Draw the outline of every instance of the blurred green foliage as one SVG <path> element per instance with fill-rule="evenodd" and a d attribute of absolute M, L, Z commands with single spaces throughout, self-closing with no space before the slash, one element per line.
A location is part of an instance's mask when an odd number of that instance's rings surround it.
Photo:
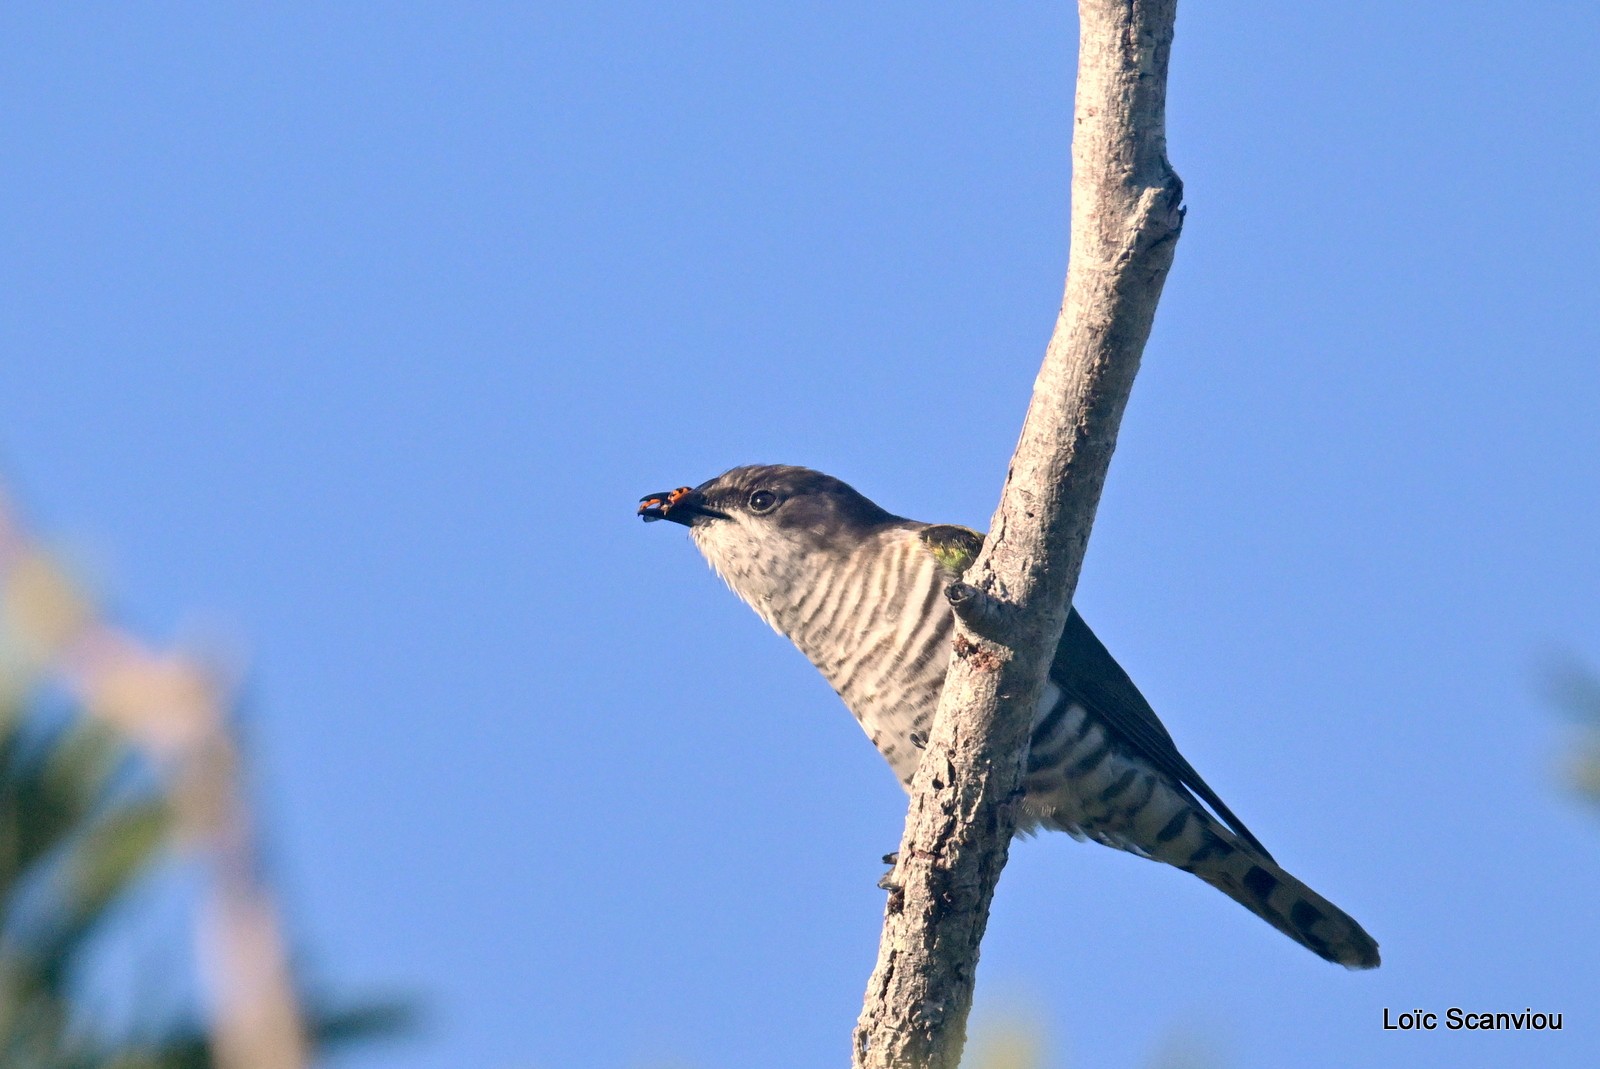
<path fill-rule="evenodd" d="M 194 1056 L 202 1044 L 196 1035 L 170 1034 L 135 1049 L 117 1049 L 81 1032 L 71 993 L 91 939 L 104 924 L 114 905 L 153 863 L 169 833 L 172 822 L 164 800 L 152 790 L 133 788 L 132 760 L 107 729 L 82 718 L 46 718 L 10 704 L 0 711 L 0 1063 L 17 1069 L 116 1066 L 189 1066 L 205 1064 Z"/>
<path fill-rule="evenodd" d="M 93 945 L 139 882 L 169 857 L 175 828 L 173 815 L 155 777 L 109 728 L 76 712 L 29 708 L 14 689 L 0 689 L 0 1064 L 9 1069 L 209 1069 L 214 1063 L 206 1034 L 197 1022 L 134 1020 L 127 1035 L 98 1035 L 79 1001 L 86 970 L 94 968 Z M 393 1033 L 406 1024 L 410 1013 L 403 1004 L 384 1002 L 335 1009 L 318 1003 L 306 1006 L 314 1049 Z"/>
<path fill-rule="evenodd" d="M 1581 734 L 1563 770 L 1563 777 L 1578 795 L 1600 806 L 1600 676 L 1575 662 L 1570 661 L 1551 671 L 1549 689 L 1553 702 L 1579 724 Z"/>
<path fill-rule="evenodd" d="M 962 1069 L 1060 1069 L 1073 1063 L 1050 1043 L 1038 1013 L 1014 1008 L 997 1019 L 989 1019 L 975 1028 L 972 1040 L 962 1061 Z M 1217 1069 L 1227 1064 L 1206 1036 L 1189 1028 L 1177 1028 L 1158 1043 L 1145 1069 Z"/>
<path fill-rule="evenodd" d="M 1047 1069 L 1044 1054 L 1045 1044 L 1040 1026 L 1032 1016 L 1014 1014 L 977 1030 L 963 1059 L 963 1065 L 978 1069 Z"/>

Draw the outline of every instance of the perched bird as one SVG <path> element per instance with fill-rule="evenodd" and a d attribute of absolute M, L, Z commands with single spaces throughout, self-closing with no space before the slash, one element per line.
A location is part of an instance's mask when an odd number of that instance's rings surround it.
<path fill-rule="evenodd" d="M 892 515 L 838 479 L 804 467 L 741 466 L 700 485 L 646 496 L 638 508 L 643 519 L 683 523 L 711 566 L 746 603 L 805 654 L 832 685 L 904 785 L 908 788 L 934 717 L 949 661 L 954 619 L 943 590 L 974 561 L 984 536 L 965 527 L 922 523 Z M 1377 944 L 1353 919 L 1284 870 L 1189 764 L 1138 689 L 1074 609 L 1070 614 L 1033 719 L 1018 830 L 1058 829 L 1192 872 L 1316 954 L 1351 968 L 1374 968 L 1380 961 Z"/>

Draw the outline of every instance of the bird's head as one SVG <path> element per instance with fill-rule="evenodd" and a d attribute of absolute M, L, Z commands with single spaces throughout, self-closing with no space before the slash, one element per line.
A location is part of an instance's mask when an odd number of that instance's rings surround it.
<path fill-rule="evenodd" d="M 845 557 L 865 540 L 884 528 L 904 522 L 834 477 L 801 466 L 755 465 L 734 468 L 696 487 L 646 495 L 637 509 L 644 521 L 667 520 L 689 527 L 693 540 L 712 566 L 741 597 L 758 609 L 775 594 L 802 580 L 806 573 Z"/>

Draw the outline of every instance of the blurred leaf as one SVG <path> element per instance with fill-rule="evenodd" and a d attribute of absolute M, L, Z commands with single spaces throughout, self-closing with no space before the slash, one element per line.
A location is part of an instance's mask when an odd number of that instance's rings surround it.
<path fill-rule="evenodd" d="M 963 1065 L 975 1069 L 1043 1069 L 1045 1063 L 1043 1051 L 1045 1045 L 1041 1028 L 1033 1016 L 1013 1011 L 1001 1020 L 988 1023 L 978 1031 L 962 1061 Z"/>
<path fill-rule="evenodd" d="M 333 1049 L 349 1044 L 384 1038 L 393 1038 L 413 1028 L 416 1022 L 417 1013 L 414 1005 L 402 999 L 389 999 L 356 1004 L 335 1009 L 324 1009 L 314 1013 L 310 1028 L 317 1049 Z"/>
<path fill-rule="evenodd" d="M 1574 792 L 1594 803 L 1600 804 L 1600 676 L 1570 657 L 1547 672 L 1547 691 L 1555 705 L 1585 727 L 1574 748 L 1576 752 L 1564 763 L 1563 777 Z"/>
<path fill-rule="evenodd" d="M 1593 745 L 1590 752 L 1578 755 L 1569 762 L 1566 771 L 1569 785 L 1577 792 L 1600 805 L 1600 745 Z"/>
<path fill-rule="evenodd" d="M 1600 728 L 1600 677 L 1574 659 L 1567 659 L 1551 668 L 1548 673 L 1547 690 L 1554 704 L 1578 722 Z"/>
<path fill-rule="evenodd" d="M 27 722 L 16 722 L 0 737 L 0 910 L 11 916 L 15 898 L 28 880 L 82 825 L 99 800 L 116 761 L 116 749 L 106 730 L 93 724 L 79 727 L 33 728 Z"/>
<path fill-rule="evenodd" d="M 21 742 L 12 782 L 19 812 L 17 864 L 20 870 L 29 870 L 58 849 L 82 826 L 99 802 L 121 756 L 109 730 L 92 723 L 39 733 L 39 739 Z"/>
<path fill-rule="evenodd" d="M 58 920 L 40 941 L 38 958 L 40 973 L 51 989 L 63 988 L 86 940 L 102 925 L 116 902 L 153 863 L 171 828 L 170 812 L 162 799 L 148 799 L 122 806 L 95 823 L 71 844 L 68 856 L 60 861 L 63 871 L 59 878 Z"/>

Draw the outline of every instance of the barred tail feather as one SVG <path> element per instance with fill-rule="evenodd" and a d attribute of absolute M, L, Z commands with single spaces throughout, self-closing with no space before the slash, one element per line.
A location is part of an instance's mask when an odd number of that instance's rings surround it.
<path fill-rule="evenodd" d="M 1377 943 L 1354 919 L 1217 823 L 1208 819 L 1208 842 L 1181 866 L 1223 892 L 1288 936 L 1325 959 L 1352 969 L 1376 968 L 1381 962 Z"/>

